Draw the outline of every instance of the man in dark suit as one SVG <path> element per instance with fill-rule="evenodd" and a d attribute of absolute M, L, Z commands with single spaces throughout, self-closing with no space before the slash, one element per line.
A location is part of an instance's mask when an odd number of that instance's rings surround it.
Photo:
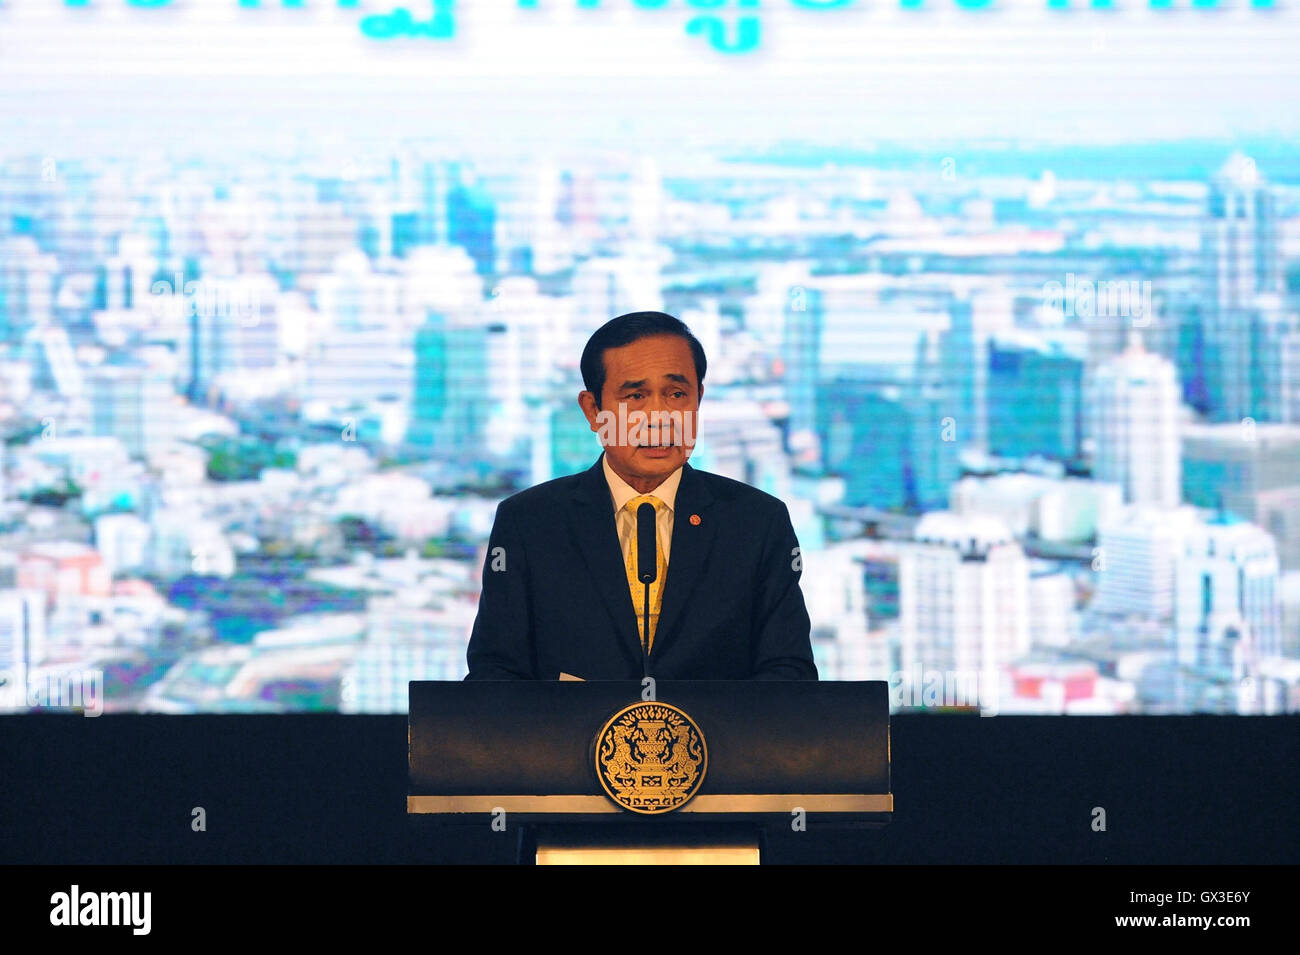
<path fill-rule="evenodd" d="M 802 559 L 786 506 L 779 499 L 739 482 L 689 466 L 706 367 L 703 349 L 684 323 L 661 312 L 636 312 L 614 318 L 594 333 L 581 356 L 584 389 L 578 402 L 605 451 L 589 470 L 526 489 L 499 504 L 488 545 L 479 608 L 468 648 L 469 679 L 639 680 L 645 671 L 663 679 L 817 679 L 810 643 L 810 623 L 799 585 Z M 639 506 L 654 506 L 656 581 L 650 585 L 650 614 L 645 617 L 645 586 L 636 575 Z"/>

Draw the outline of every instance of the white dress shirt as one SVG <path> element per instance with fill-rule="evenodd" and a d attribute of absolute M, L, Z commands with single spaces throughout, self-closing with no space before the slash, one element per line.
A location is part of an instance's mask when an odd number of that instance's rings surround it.
<path fill-rule="evenodd" d="M 617 532 L 625 563 L 629 559 L 636 522 L 635 514 L 623 507 L 627 502 L 640 494 L 613 471 L 606 454 L 602 459 L 603 469 L 610 491 L 616 518 Z M 675 499 L 682 475 L 682 467 L 675 470 L 657 487 L 648 493 L 663 501 L 666 507 L 657 510 L 657 528 L 659 544 L 663 552 L 666 565 L 669 558 L 674 522 Z"/>

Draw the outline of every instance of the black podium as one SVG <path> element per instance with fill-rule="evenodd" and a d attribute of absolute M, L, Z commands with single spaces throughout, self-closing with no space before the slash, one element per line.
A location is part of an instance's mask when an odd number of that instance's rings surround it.
<path fill-rule="evenodd" d="M 891 817 L 888 688 L 885 682 L 658 681 L 651 690 L 636 682 L 414 682 L 410 684 L 408 812 L 444 825 L 520 826 L 520 862 L 759 862 L 764 831 L 771 827 L 818 830 L 883 826 Z"/>

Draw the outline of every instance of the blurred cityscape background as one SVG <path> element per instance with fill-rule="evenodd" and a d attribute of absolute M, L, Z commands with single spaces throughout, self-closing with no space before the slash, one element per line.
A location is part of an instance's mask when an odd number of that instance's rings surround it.
<path fill-rule="evenodd" d="M 115 105 L 53 82 L 22 99 L 14 70 L 0 73 L 0 709 L 40 708 L 40 687 L 101 674 L 106 712 L 404 712 L 409 679 L 461 679 L 495 505 L 514 491 L 591 466 L 600 450 L 577 405 L 579 352 L 592 330 L 619 313 L 656 308 L 681 317 L 702 341 L 710 361 L 694 465 L 752 483 L 787 502 L 803 549 L 803 584 L 822 679 L 916 681 L 977 674 L 1001 713 L 1279 713 L 1300 711 L 1300 170 L 1293 136 L 1190 135 L 1147 142 L 1131 127 L 1122 141 L 1082 128 L 1050 143 L 1026 134 L 957 147 L 889 138 L 845 100 L 836 137 L 783 126 L 793 100 L 751 103 L 744 119 L 762 136 L 728 130 L 645 146 L 628 114 L 580 142 L 569 133 L 594 115 L 497 106 L 474 136 L 426 135 L 427 117 L 340 95 L 338 113 L 283 138 L 251 95 L 238 148 L 216 145 L 239 121 L 190 96 L 176 123 L 197 122 L 202 148 L 174 130 L 154 141 L 142 99 Z M 89 131 L 127 130 L 118 142 L 44 132 L 63 108 Z M 1222 101 L 1186 95 L 1170 110 L 1202 121 Z M 896 706 L 953 707 L 917 689 Z M 851 78 L 850 52 L 826 54 Z"/>
<path fill-rule="evenodd" d="M 12 688 L 64 669 L 104 671 L 107 709 L 402 711 L 408 679 L 459 679 L 495 503 L 515 490 L 590 466 L 600 451 L 577 406 L 577 358 L 590 331 L 623 311 L 660 308 L 682 317 L 702 340 L 711 361 L 695 465 L 752 483 L 788 501 L 804 551 L 804 583 L 820 671 L 829 679 L 887 679 L 898 670 L 998 672 L 1001 712 L 1280 712 L 1300 706 L 1300 228 L 1300 190 L 1273 185 L 1251 157 L 1233 152 L 1204 181 L 954 176 L 955 159 L 925 172 L 791 155 L 697 158 L 697 175 L 665 176 L 652 160 L 616 156 L 574 168 L 540 160 L 502 169 L 413 147 L 339 176 L 253 165 L 232 172 L 8 157 L 0 185 L 0 326 L 4 445 L 0 572 L 0 662 Z"/>

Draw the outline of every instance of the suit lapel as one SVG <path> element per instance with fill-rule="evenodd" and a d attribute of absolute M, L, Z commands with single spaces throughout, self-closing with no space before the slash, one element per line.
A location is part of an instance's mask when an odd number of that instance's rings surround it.
<path fill-rule="evenodd" d="M 633 606 L 608 486 L 603 471 L 603 455 L 595 465 L 582 475 L 572 496 L 575 512 L 571 525 L 577 547 L 585 562 L 594 588 L 614 621 L 618 639 L 639 664 L 642 655 L 641 641 L 637 631 L 637 614 Z"/>
<path fill-rule="evenodd" d="M 705 561 L 716 535 L 717 521 L 711 520 L 708 511 L 713 499 L 698 472 L 685 463 L 675 501 L 672 540 L 652 658 L 657 657 L 665 643 L 670 643 L 677 635 L 676 623 L 700 579 Z M 691 521 L 692 515 L 700 517 L 698 524 Z"/>

